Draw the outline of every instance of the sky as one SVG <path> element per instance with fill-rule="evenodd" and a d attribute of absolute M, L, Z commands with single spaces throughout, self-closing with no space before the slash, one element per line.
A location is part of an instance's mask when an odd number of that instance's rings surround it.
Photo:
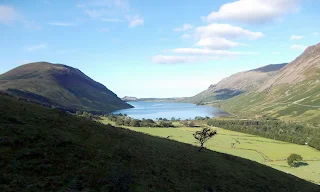
<path fill-rule="evenodd" d="M 305 48 L 320 42 L 320 29 L 318 24 L 320 19 L 320 0 L 174 0 L 45 0 L 24 1 L 18 0 L 0 0 L 0 74 L 26 63 L 41 61 L 64 64 L 77 68 L 96 81 L 101 83 L 121 97 L 125 96 L 146 97 L 181 97 L 192 96 L 206 89 L 211 85 L 226 77 L 238 72 L 252 69 L 266 65 L 288 62 L 292 61 L 303 52 Z"/>

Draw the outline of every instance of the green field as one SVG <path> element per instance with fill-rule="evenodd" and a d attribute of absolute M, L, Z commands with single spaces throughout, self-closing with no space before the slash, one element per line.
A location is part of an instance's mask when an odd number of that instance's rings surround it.
<path fill-rule="evenodd" d="M 314 149 L 310 147 L 273 140 L 247 134 L 227 130 L 220 128 L 216 128 L 219 134 L 215 136 L 204 145 L 208 148 L 212 150 L 237 156 L 248 159 L 270 166 L 274 168 L 294 175 L 309 181 L 320 184 L 320 151 Z M 135 128 L 125 127 L 134 130 L 156 136 L 167 138 L 181 142 L 197 145 L 196 140 L 194 139 L 192 134 L 196 131 L 200 130 L 202 128 L 188 128 L 184 127 L 178 128 Z M 308 165 L 297 168 L 290 168 L 285 159 L 292 153 L 300 154 Z M 102 122 L 111 124 L 113 123 L 105 119 Z M 231 143 L 236 143 L 234 148 L 231 147 Z M 175 123 L 176 127 L 180 123 Z"/>

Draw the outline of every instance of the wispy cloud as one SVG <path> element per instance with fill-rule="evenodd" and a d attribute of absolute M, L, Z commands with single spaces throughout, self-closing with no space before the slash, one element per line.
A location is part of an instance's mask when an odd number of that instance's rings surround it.
<path fill-rule="evenodd" d="M 184 39 L 188 39 L 192 38 L 192 35 L 188 34 L 185 34 L 181 35 L 181 38 Z"/>
<path fill-rule="evenodd" d="M 304 38 L 304 36 L 292 35 L 290 38 L 290 40 L 300 40 Z"/>
<path fill-rule="evenodd" d="M 319 36 L 319 33 L 318 32 L 314 32 L 313 35 L 315 36 Z"/>
<path fill-rule="evenodd" d="M 179 27 L 172 30 L 176 32 L 180 32 L 187 31 L 193 29 L 193 26 L 190 24 L 186 24 L 188 23 L 185 24 L 181 27 Z"/>
<path fill-rule="evenodd" d="M 4 5 L 0 5 L 0 23 L 8 25 L 12 24 L 14 22 L 19 22 L 25 26 L 27 28 L 32 29 L 36 29 L 37 30 L 42 28 L 40 26 L 36 24 L 36 22 L 32 20 L 28 20 L 22 16 L 18 13 L 16 11 L 13 7 Z"/>
<path fill-rule="evenodd" d="M 30 45 L 26 47 L 25 48 L 24 50 L 28 52 L 31 52 L 44 49 L 47 48 L 47 44 L 39 44 L 35 45 Z"/>
<path fill-rule="evenodd" d="M 296 45 L 292 45 L 290 48 L 290 49 L 297 50 L 305 50 L 307 47 L 308 46 L 297 44 Z"/>
<path fill-rule="evenodd" d="M 93 19 L 98 20 L 105 22 L 114 22 L 114 23 L 126 21 L 128 22 L 128 26 L 131 28 L 144 24 L 144 20 L 142 16 L 138 15 L 131 7 L 128 0 L 94 0 L 92 1 L 86 0 L 78 4 L 77 7 L 83 10 L 85 14 L 86 14 Z"/>
<path fill-rule="evenodd" d="M 16 20 L 19 20 L 20 18 L 19 14 L 15 11 L 13 7 L 2 5 L 0 5 L 0 23 L 6 24 L 10 24 L 12 22 Z"/>
<path fill-rule="evenodd" d="M 208 55 L 223 56 L 227 56 L 244 55 L 254 55 L 259 53 L 251 52 L 239 52 L 223 50 L 213 50 L 209 49 L 191 48 L 179 48 L 177 49 L 172 50 L 172 52 L 181 54 L 198 55 Z"/>
<path fill-rule="evenodd" d="M 158 64 L 170 64 L 187 63 L 199 61 L 199 58 L 192 56 L 167 56 L 161 55 L 157 55 L 152 58 L 152 62 Z"/>
<path fill-rule="evenodd" d="M 262 24 L 271 22 L 275 21 L 279 19 L 284 15 L 291 12 L 297 12 L 299 9 L 301 0 L 239 0 L 233 2 L 222 5 L 219 10 L 211 13 L 207 16 L 202 19 L 208 22 L 224 21 L 239 22 L 249 24 Z"/>
<path fill-rule="evenodd" d="M 131 28 L 136 27 L 140 25 L 144 25 L 144 19 L 138 15 L 133 15 L 135 16 L 127 16 L 127 19 L 129 23 L 129 27 Z"/>
<path fill-rule="evenodd" d="M 48 25 L 57 26 L 66 27 L 70 26 L 74 26 L 77 24 L 66 22 L 55 21 L 53 22 L 49 22 Z"/>

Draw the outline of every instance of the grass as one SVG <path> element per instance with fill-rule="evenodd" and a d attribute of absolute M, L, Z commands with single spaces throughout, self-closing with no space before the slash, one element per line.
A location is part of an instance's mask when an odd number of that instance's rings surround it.
<path fill-rule="evenodd" d="M 152 191 L 157 192 L 167 191 L 171 192 L 186 191 L 216 191 L 220 192 L 227 191 L 248 192 L 271 191 L 283 192 L 290 191 L 319 191 L 319 186 L 252 161 L 208 150 L 199 153 L 197 147 L 179 142 L 102 124 L 81 118 L 55 110 L 46 108 L 5 96 L 0 96 L 0 191 L 6 192 L 21 191 L 92 191 L 127 192 L 131 191 L 146 192 Z M 180 132 L 189 135 L 189 131 L 181 129 L 174 137 L 179 137 Z M 168 133 L 177 129 L 172 129 Z"/>
<path fill-rule="evenodd" d="M 218 127 L 218 135 L 214 136 L 214 138 L 208 141 L 205 145 L 208 149 L 215 151 L 245 158 L 269 166 L 287 173 L 290 173 L 300 178 L 320 184 L 320 151 L 314 149 L 310 147 L 283 142 L 264 138 L 252 135 L 226 130 Z M 167 138 L 181 142 L 194 145 L 198 145 L 192 134 L 196 131 L 200 130 L 202 128 L 188 128 L 184 127 L 178 128 L 135 128 L 125 127 L 134 130 L 156 136 Z M 291 168 L 287 165 L 286 158 L 292 153 L 300 154 L 308 165 L 297 168 Z M 231 147 L 231 143 L 236 143 L 235 149 Z M 103 120 L 106 122 L 111 123 L 107 120 Z"/>
<path fill-rule="evenodd" d="M 319 95 L 320 89 L 319 84 L 313 83 L 320 77 L 318 75 L 297 84 L 291 86 L 283 85 L 275 86 L 268 92 L 255 92 L 245 93 L 222 102 L 221 105 L 223 109 L 236 115 L 243 117 L 249 117 L 266 115 L 276 117 L 280 119 L 288 120 L 293 121 L 300 121 L 309 123 L 320 124 L 320 111 L 318 107 L 320 102 Z"/>

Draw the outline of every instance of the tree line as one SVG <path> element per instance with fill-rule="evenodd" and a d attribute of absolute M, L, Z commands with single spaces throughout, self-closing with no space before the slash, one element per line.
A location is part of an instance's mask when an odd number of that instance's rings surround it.
<path fill-rule="evenodd" d="M 279 120 L 272 119 L 250 120 L 223 119 L 210 119 L 207 124 L 210 126 L 219 127 L 230 130 L 264 137 L 276 140 L 288 142 L 303 145 L 308 145 L 320 151 L 320 129 L 318 128 L 303 124 L 292 122 L 286 122 Z"/>
<path fill-rule="evenodd" d="M 157 122 L 151 119 L 147 119 L 143 118 L 142 120 L 136 119 L 130 117 L 125 114 L 116 114 L 118 115 L 112 114 L 108 114 L 104 116 L 106 117 L 111 121 L 115 122 L 117 126 L 122 126 L 141 127 L 174 127 L 174 126 L 170 120 L 164 119 L 158 120 Z"/>

